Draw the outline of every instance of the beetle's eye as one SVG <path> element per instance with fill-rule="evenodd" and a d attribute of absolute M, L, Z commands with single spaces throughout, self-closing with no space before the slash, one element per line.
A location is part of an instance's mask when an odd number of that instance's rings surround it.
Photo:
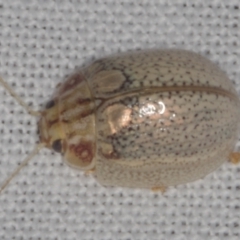
<path fill-rule="evenodd" d="M 60 139 L 56 140 L 55 140 L 52 145 L 52 149 L 57 152 L 61 153 L 62 149 L 62 140 Z"/>
<path fill-rule="evenodd" d="M 55 104 L 54 100 L 50 100 L 46 105 L 46 109 L 48 109 L 54 106 Z"/>

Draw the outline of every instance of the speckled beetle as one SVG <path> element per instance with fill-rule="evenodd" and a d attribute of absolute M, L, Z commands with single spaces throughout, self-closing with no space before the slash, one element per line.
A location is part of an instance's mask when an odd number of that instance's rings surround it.
<path fill-rule="evenodd" d="M 141 188 L 162 188 L 173 185 L 181 184 L 200 179 L 217 168 L 228 159 L 239 162 L 239 153 L 232 153 L 239 134 L 240 104 L 238 96 L 232 84 L 225 74 L 216 66 L 204 57 L 188 51 L 178 50 L 155 50 L 149 51 L 135 52 L 106 58 L 95 62 L 88 67 L 80 70 L 73 75 L 64 83 L 58 87 L 54 96 L 41 113 L 39 124 L 41 147 L 45 146 L 61 153 L 67 163 L 71 166 L 85 171 L 94 170 L 96 177 L 100 183 L 106 186 L 117 186 Z M 25 105 L 6 84 L 2 79 L 1 81 L 22 105 Z"/>

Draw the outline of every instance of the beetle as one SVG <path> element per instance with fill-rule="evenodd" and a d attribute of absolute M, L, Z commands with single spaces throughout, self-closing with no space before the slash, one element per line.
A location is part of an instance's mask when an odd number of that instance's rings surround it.
<path fill-rule="evenodd" d="M 98 181 L 105 186 L 118 186 L 125 187 L 163 189 L 169 186 L 187 183 L 202 178 L 219 167 L 226 159 L 239 162 L 239 153 L 233 153 L 234 147 L 238 138 L 240 123 L 240 101 L 234 86 L 223 71 L 210 61 L 199 54 L 184 50 L 169 49 L 171 50 L 152 50 L 132 52 L 100 59 L 73 74 L 63 83 L 59 85 L 53 97 L 47 104 L 45 109 L 40 112 L 40 119 L 38 125 L 41 145 L 35 150 L 34 154 L 42 147 L 47 147 L 61 153 L 66 163 L 72 167 L 86 171 L 93 171 Z M 2 83 L 16 99 L 16 94 L 1 80 Z M 31 113 L 35 114 L 18 98 L 17 100 Z"/>

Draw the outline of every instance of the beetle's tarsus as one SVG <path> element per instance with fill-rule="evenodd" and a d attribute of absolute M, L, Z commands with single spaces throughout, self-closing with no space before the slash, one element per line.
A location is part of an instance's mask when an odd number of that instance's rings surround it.
<path fill-rule="evenodd" d="M 230 158 L 229 159 L 231 163 L 235 164 L 239 164 L 240 162 L 240 152 L 234 152 L 230 154 Z"/>
<path fill-rule="evenodd" d="M 88 170 L 84 172 L 85 176 L 89 176 L 95 173 L 95 168 Z"/>
<path fill-rule="evenodd" d="M 166 191 L 167 189 L 168 188 L 164 186 L 160 186 L 158 187 L 152 187 L 151 190 L 156 193 L 159 192 L 161 192 L 163 195 Z"/>

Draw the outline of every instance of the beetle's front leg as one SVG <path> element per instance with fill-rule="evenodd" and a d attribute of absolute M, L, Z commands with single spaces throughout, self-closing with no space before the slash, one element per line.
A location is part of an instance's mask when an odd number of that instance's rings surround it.
<path fill-rule="evenodd" d="M 85 176 L 90 176 L 90 175 L 94 174 L 96 169 L 95 168 L 91 168 L 93 169 L 90 169 L 84 172 Z"/>
<path fill-rule="evenodd" d="M 236 164 L 240 163 L 240 152 L 232 152 L 230 155 L 229 161 L 234 164 Z"/>
<path fill-rule="evenodd" d="M 156 187 L 152 187 L 151 189 L 154 193 L 161 192 L 163 194 L 166 192 L 167 188 L 168 187 L 163 186 L 160 186 Z"/>

